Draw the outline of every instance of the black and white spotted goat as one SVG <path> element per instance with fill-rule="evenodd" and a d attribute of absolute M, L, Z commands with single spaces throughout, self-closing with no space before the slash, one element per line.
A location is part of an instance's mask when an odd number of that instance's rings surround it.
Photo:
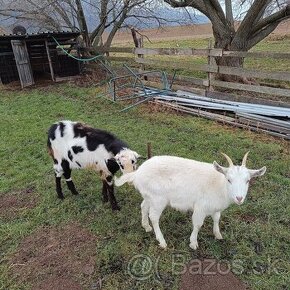
<path fill-rule="evenodd" d="M 137 166 L 137 160 L 140 156 L 134 151 L 130 150 L 124 142 L 118 139 L 112 134 L 108 132 L 90 127 L 82 123 L 67 121 L 61 121 L 52 125 L 48 132 L 48 140 L 47 144 L 49 153 L 53 159 L 54 163 L 55 178 L 56 182 L 56 191 L 59 198 L 63 199 L 64 197 L 61 186 L 61 178 L 63 175 L 72 194 L 77 195 L 78 193 L 71 178 L 71 173 L 72 169 L 90 168 L 100 173 L 103 184 L 102 194 L 104 202 L 110 201 L 113 210 L 120 210 L 114 195 L 113 175 L 120 169 L 124 173 L 133 172 Z"/>

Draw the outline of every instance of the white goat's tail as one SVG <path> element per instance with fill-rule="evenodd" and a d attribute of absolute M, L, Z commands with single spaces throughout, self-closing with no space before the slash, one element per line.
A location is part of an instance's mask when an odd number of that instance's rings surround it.
<path fill-rule="evenodd" d="M 126 173 L 119 178 L 115 177 L 114 180 L 114 184 L 119 187 L 128 182 L 128 183 L 132 183 L 134 181 L 135 175 L 136 172 L 132 172 L 130 173 Z"/>

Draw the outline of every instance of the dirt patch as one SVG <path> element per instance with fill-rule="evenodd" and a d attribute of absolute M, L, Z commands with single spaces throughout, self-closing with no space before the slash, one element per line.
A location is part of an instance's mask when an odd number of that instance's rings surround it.
<path fill-rule="evenodd" d="M 231 289 L 240 290 L 244 290 L 249 289 L 246 285 L 235 276 L 230 270 L 229 265 L 224 265 L 220 263 L 214 259 L 205 259 L 203 260 L 193 260 L 187 265 L 186 270 L 181 279 L 181 283 L 180 290 L 233 290 Z"/>
<path fill-rule="evenodd" d="M 73 81 L 69 82 L 81 87 L 87 87 L 98 86 L 104 83 L 108 80 L 108 75 L 105 69 L 98 63 L 94 63 L 87 65 L 82 73 L 78 78 Z"/>
<path fill-rule="evenodd" d="M 257 217 L 253 215 L 249 214 L 240 214 L 238 218 L 243 221 L 249 224 L 253 223 L 257 221 Z"/>
<path fill-rule="evenodd" d="M 17 252 L 10 260 L 12 274 L 17 280 L 20 283 L 26 282 L 32 284 L 32 289 L 50 290 L 51 289 L 55 290 L 70 289 L 75 290 L 82 289 L 92 284 L 93 275 L 95 271 L 96 237 L 87 230 L 83 228 L 77 223 L 72 223 L 61 227 L 55 228 L 45 227 L 37 230 L 31 235 L 22 241 Z"/>
<path fill-rule="evenodd" d="M 75 281 L 69 278 L 59 278 L 54 276 L 50 278 L 45 280 L 32 288 L 32 290 L 81 290 L 83 289 L 81 285 Z"/>
<path fill-rule="evenodd" d="M 36 206 L 38 201 L 38 199 L 35 193 L 34 192 L 34 188 L 30 187 L 23 190 L 17 192 L 4 194 L 5 193 L 0 193 L 0 218 L 3 219 L 8 219 L 15 218 L 21 215 L 24 210 L 30 209 Z"/>

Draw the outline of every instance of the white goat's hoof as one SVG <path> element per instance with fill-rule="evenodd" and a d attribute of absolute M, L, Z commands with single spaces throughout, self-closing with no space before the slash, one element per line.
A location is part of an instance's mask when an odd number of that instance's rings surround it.
<path fill-rule="evenodd" d="M 189 246 L 191 247 L 189 248 L 193 248 L 191 249 L 196 250 L 198 247 L 198 242 L 191 242 Z"/>
<path fill-rule="evenodd" d="M 149 225 L 147 226 L 143 226 L 143 228 L 144 228 L 146 232 L 151 232 L 152 231 L 152 227 Z"/>
<path fill-rule="evenodd" d="M 215 233 L 215 238 L 218 240 L 222 240 L 223 238 L 221 234 L 219 233 Z"/>
<path fill-rule="evenodd" d="M 165 242 L 160 242 L 159 245 L 161 248 L 165 249 L 167 246 L 166 242 L 164 241 Z"/>

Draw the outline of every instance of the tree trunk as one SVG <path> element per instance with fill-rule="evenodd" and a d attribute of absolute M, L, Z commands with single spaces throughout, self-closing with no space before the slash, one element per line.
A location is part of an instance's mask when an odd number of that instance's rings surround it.
<path fill-rule="evenodd" d="M 76 0 L 77 14 L 77 16 L 81 32 L 86 47 L 90 47 L 90 41 L 88 29 L 86 20 L 83 9 L 82 4 L 80 0 Z"/>
<path fill-rule="evenodd" d="M 244 17 L 237 29 L 234 28 L 233 9 L 233 3 L 238 2 L 239 1 L 227 0 L 222 1 L 216 0 L 192 0 L 188 1 L 180 0 L 163 0 L 174 8 L 185 7 L 190 7 L 199 11 L 208 17 L 212 24 L 215 43 L 214 47 L 225 50 L 240 51 L 247 51 L 249 50 L 275 30 L 279 23 L 286 19 L 290 18 L 290 4 L 289 0 L 285 1 L 283 4 L 279 1 L 267 0 L 261 1 L 257 0 L 251 1 L 241 1 L 241 6 L 249 9 L 244 13 Z M 234 67 L 243 67 L 244 59 L 240 57 L 216 57 L 216 65 Z M 224 80 L 231 81 L 252 82 L 248 79 L 227 75 L 219 75 L 218 77 Z M 225 10 L 222 6 L 222 2 L 225 6 Z"/>
<path fill-rule="evenodd" d="M 218 66 L 234 67 L 238 68 L 243 67 L 244 59 L 245 58 L 239 57 L 216 57 L 215 59 Z M 217 74 L 216 78 L 220 80 L 232 82 L 252 83 L 253 80 L 249 79 L 242 78 L 238 76 L 222 74 Z"/>
<path fill-rule="evenodd" d="M 103 23 L 101 23 L 92 33 L 90 37 L 91 39 L 92 46 L 95 48 L 99 46 L 102 46 L 102 37 L 105 30 L 105 24 Z"/>
<path fill-rule="evenodd" d="M 238 41 L 236 40 L 233 44 L 233 37 L 235 33 L 233 29 L 230 29 L 228 34 L 224 34 L 221 38 L 220 34 L 214 31 L 215 43 L 214 48 L 218 48 L 227 51 L 247 51 L 247 43 L 242 40 Z M 215 57 L 216 64 L 219 66 L 223 66 L 232 67 L 242 68 L 244 64 L 244 57 L 233 57 L 226 56 L 222 57 Z M 217 73 L 216 78 L 220 80 L 232 82 L 240 82 L 249 84 L 256 82 L 252 79 L 245 79 L 247 78 L 232 75 L 218 74 Z"/>

